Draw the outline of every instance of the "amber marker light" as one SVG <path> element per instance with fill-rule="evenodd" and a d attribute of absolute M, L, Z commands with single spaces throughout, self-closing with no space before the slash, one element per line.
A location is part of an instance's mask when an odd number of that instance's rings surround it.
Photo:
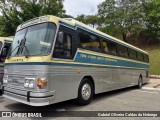
<path fill-rule="evenodd" d="M 42 87 L 42 80 L 39 78 L 37 82 L 37 86 L 40 90 Z"/>
<path fill-rule="evenodd" d="M 43 89 L 42 88 L 47 86 L 48 85 L 48 81 L 44 78 L 39 78 L 37 81 L 37 86 L 39 89 Z"/>

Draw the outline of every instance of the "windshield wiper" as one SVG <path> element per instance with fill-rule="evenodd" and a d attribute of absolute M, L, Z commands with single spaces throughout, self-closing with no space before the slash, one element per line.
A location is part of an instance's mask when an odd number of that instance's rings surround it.
<path fill-rule="evenodd" d="M 25 39 L 24 37 L 24 40 L 23 38 L 18 46 L 16 46 L 16 47 L 13 51 L 12 50 L 10 54 L 12 54 L 18 47 L 18 50 L 15 55 L 22 53 L 23 49 L 25 48 L 25 56 L 27 59 L 29 55 L 29 51 L 27 47 L 28 46 L 25 46 L 26 37 Z M 7 56 L 7 60 L 9 57 L 11 56 Z"/>
<path fill-rule="evenodd" d="M 19 51 L 17 51 L 17 55 L 18 53 L 22 53 L 24 49 L 25 48 L 24 54 L 25 52 L 25 56 L 27 59 L 29 55 L 29 51 L 27 47 L 26 45 L 25 47 L 26 38 L 25 38 L 21 40 L 20 47 Z"/>
<path fill-rule="evenodd" d="M 27 59 L 29 55 L 29 51 L 27 47 L 27 46 L 23 45 L 23 48 L 25 48 L 25 56 Z"/>

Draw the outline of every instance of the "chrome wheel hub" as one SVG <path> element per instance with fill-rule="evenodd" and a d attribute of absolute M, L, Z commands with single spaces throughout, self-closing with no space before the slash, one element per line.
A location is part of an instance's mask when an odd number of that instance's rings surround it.
<path fill-rule="evenodd" d="M 87 83 L 85 83 L 82 87 L 82 92 L 81 90 L 82 97 L 84 100 L 88 100 L 90 98 L 91 94 L 91 86 Z"/>

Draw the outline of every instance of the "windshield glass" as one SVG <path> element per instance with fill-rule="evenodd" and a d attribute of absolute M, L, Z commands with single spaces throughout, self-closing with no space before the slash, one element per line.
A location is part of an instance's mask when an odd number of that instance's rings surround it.
<path fill-rule="evenodd" d="M 14 56 L 25 56 L 26 54 L 26 48 L 27 50 L 27 55 L 46 55 L 50 53 L 52 45 L 56 31 L 56 28 L 54 24 L 52 23 L 44 23 L 40 24 L 34 25 L 19 31 L 16 34 L 10 51 L 9 56 L 13 57 Z M 22 41 L 24 42 L 23 46 L 21 46 Z"/>

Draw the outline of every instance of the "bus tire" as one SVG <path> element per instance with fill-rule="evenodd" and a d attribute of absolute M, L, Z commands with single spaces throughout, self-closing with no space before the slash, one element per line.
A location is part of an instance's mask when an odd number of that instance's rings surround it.
<path fill-rule="evenodd" d="M 2 96 L 2 90 L 0 90 L 0 96 Z"/>
<path fill-rule="evenodd" d="M 139 77 L 138 82 L 138 88 L 141 89 L 142 88 L 143 82 L 142 77 Z"/>
<path fill-rule="evenodd" d="M 90 103 L 93 97 L 93 87 L 94 89 L 93 84 L 88 78 L 84 78 L 81 82 L 79 86 L 78 92 L 78 96 L 76 100 L 76 102 L 77 104 L 83 106 L 81 105 L 86 105 Z"/>

